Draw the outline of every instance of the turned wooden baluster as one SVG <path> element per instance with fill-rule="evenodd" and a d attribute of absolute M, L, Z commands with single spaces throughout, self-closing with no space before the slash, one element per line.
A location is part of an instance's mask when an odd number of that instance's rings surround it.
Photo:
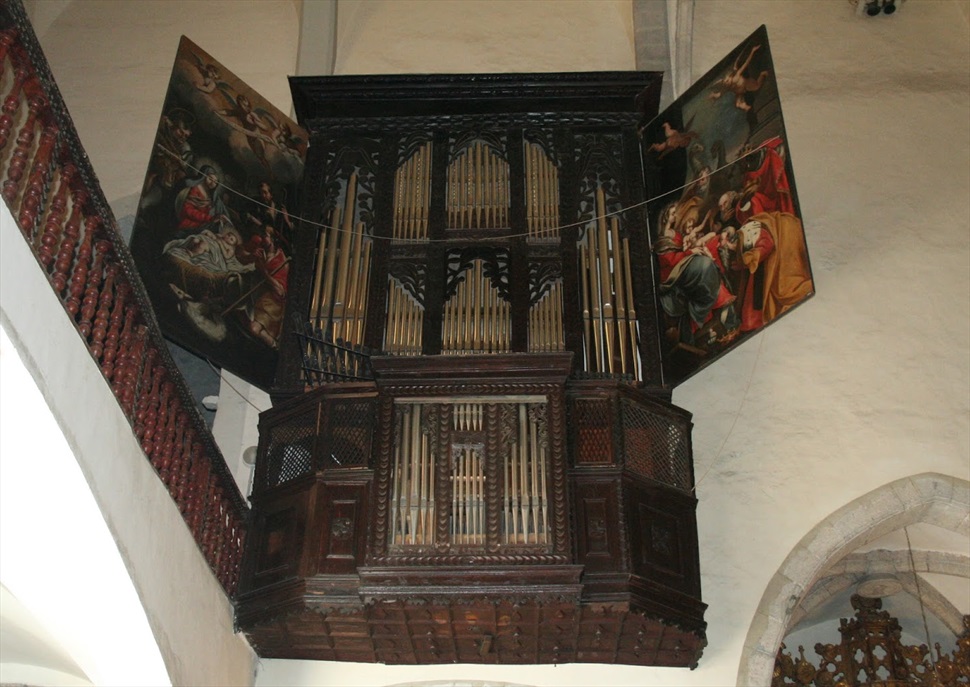
<path fill-rule="evenodd" d="M 230 515 L 232 527 L 232 539 L 228 542 L 226 549 L 229 554 L 226 558 L 226 566 L 228 569 L 223 580 L 230 595 L 235 593 L 236 587 L 239 583 L 239 564 L 242 559 L 242 552 L 243 542 L 246 537 L 246 530 L 242 518 L 233 510 Z"/>
<path fill-rule="evenodd" d="M 169 398 L 163 421 L 165 423 L 159 427 L 158 435 L 160 440 L 159 462 L 161 469 L 159 474 L 166 487 L 170 485 L 175 446 L 175 440 L 179 402 L 177 397 L 174 393 Z M 173 392 L 175 391 L 173 384 Z"/>
<path fill-rule="evenodd" d="M 10 46 L 14 43 L 18 34 L 17 30 L 13 28 L 0 32 L 0 66 L 5 61 L 9 51 Z"/>
<path fill-rule="evenodd" d="M 123 313 L 123 324 L 118 346 L 118 351 L 114 364 L 114 368 L 110 379 L 113 391 L 126 418 L 131 416 L 132 409 L 125 397 L 125 383 L 129 378 L 134 376 L 130 368 L 136 367 L 136 345 L 135 330 L 138 313 L 137 309 L 133 303 L 127 306 Z"/>
<path fill-rule="evenodd" d="M 101 222 L 93 216 L 85 220 L 85 229 L 83 238 L 77 254 L 77 262 L 70 281 L 65 306 L 72 318 L 77 322 L 77 316 L 81 309 L 82 302 L 88 285 L 89 272 L 91 271 L 94 254 L 94 245 L 95 231 Z M 82 333 L 86 336 L 87 332 L 82 329 Z"/>
<path fill-rule="evenodd" d="M 10 92 L 4 101 L 0 117 L 0 150 L 4 149 L 8 143 L 11 131 L 15 120 L 15 116 L 19 110 L 21 90 L 29 75 L 28 68 L 21 66 L 14 71 L 14 78 Z"/>
<path fill-rule="evenodd" d="M 208 459 L 201 459 L 193 466 L 191 483 L 189 517 L 189 526 L 194 538 L 201 548 L 202 537 L 205 521 L 206 505 L 205 498 L 208 492 L 208 485 L 211 468 Z"/>
<path fill-rule="evenodd" d="M 218 573 L 222 548 L 221 544 L 225 531 L 225 508 L 223 487 L 214 478 L 211 482 L 213 487 L 210 491 L 210 510 L 212 517 L 211 524 L 205 550 L 205 556 L 214 572 Z"/>
<path fill-rule="evenodd" d="M 213 513 L 215 509 L 215 505 L 212 499 L 212 488 L 213 474 L 210 466 L 205 475 L 205 482 L 199 485 L 200 493 L 200 499 L 202 507 L 202 514 L 200 530 L 196 540 L 205 557 L 208 561 L 208 544 L 212 529 L 212 524 L 215 518 Z"/>
<path fill-rule="evenodd" d="M 137 394 L 137 406 L 134 418 L 134 430 L 137 438 L 145 454 L 149 455 L 150 439 L 149 432 L 154 430 L 154 421 L 159 395 L 159 387 L 164 375 L 164 369 L 160 364 L 156 366 L 156 358 L 158 354 L 155 348 L 151 345 L 145 354 L 143 372 L 139 379 L 139 388 Z"/>
<path fill-rule="evenodd" d="M 57 141 L 58 129 L 51 124 L 43 128 L 38 147 L 35 153 L 28 178 L 27 187 L 23 197 L 18 217 L 21 230 L 31 243 L 33 243 L 36 227 L 41 214 L 44 198 L 48 191 L 48 185 L 53 171 L 53 162 L 52 153 Z"/>
<path fill-rule="evenodd" d="M 31 78 L 24 85 L 26 94 L 28 90 L 27 86 L 32 86 L 29 90 L 34 92 L 28 96 L 28 115 L 17 135 L 15 148 L 8 162 L 7 178 L 3 183 L 2 196 L 11 207 L 19 194 L 20 184 L 27 166 L 29 154 L 34 142 L 38 110 L 45 101 L 37 92 L 36 78 Z"/>
<path fill-rule="evenodd" d="M 224 509 L 225 514 L 223 518 L 224 524 L 222 540 L 217 550 L 218 562 L 218 568 L 217 577 L 221 580 L 226 580 L 230 577 L 233 564 L 233 547 L 235 536 L 234 518 L 230 514 L 230 509 L 227 503 Z"/>
<path fill-rule="evenodd" d="M 202 458 L 203 448 L 198 439 L 198 435 L 194 428 L 189 427 L 185 437 L 186 457 L 182 464 L 177 483 L 177 494 L 175 499 L 183 516 L 187 518 L 191 502 L 191 481 L 194 464 Z"/>
<path fill-rule="evenodd" d="M 155 420 L 151 433 L 151 450 L 147 452 L 151 461 L 157 472 L 161 475 L 167 470 L 167 466 L 165 450 L 166 442 L 171 425 L 170 421 L 172 398 L 175 387 L 171 381 L 165 380 L 162 386 L 158 409 L 155 415 Z"/>
<path fill-rule="evenodd" d="M 100 298 L 100 290 L 104 273 L 104 260 L 106 255 L 111 248 L 111 244 L 107 241 L 95 241 L 93 262 L 88 273 L 87 285 L 81 305 L 79 326 L 79 330 L 86 339 L 91 335 L 93 325 Z"/>
<path fill-rule="evenodd" d="M 117 357 L 119 353 L 121 336 L 127 308 L 127 300 L 132 291 L 130 285 L 120 279 L 116 273 L 115 297 L 111 312 L 107 334 L 104 342 L 101 362 L 102 370 L 106 378 L 112 381 Z"/>
<path fill-rule="evenodd" d="M 221 504 L 221 489 L 218 484 L 217 473 L 210 471 L 206 494 L 206 513 L 201 545 L 206 560 L 212 565 L 213 557 L 217 546 L 220 529 L 220 521 L 222 513 Z"/>
<path fill-rule="evenodd" d="M 130 352 L 126 359 L 125 366 L 122 374 L 117 376 L 119 383 L 119 389 L 118 396 L 123 410 L 133 423 L 136 421 L 137 397 L 139 384 L 144 374 L 144 363 L 146 356 L 148 333 L 148 328 L 142 324 L 136 324 L 134 328 L 129 347 Z M 129 320 L 134 321 L 135 317 L 131 316 Z M 136 309 L 133 314 L 137 313 Z"/>
<path fill-rule="evenodd" d="M 219 579 L 224 580 L 229 579 L 232 574 L 232 570 L 234 566 L 234 547 L 236 532 L 235 519 L 232 514 L 233 509 L 231 500 L 229 498 L 228 493 L 224 492 L 224 530 L 221 544 L 220 545 L 220 572 Z"/>
<path fill-rule="evenodd" d="M 174 430 L 169 430 L 172 435 L 171 448 L 171 458 L 166 476 L 164 480 L 167 486 L 171 497 L 178 504 L 179 479 L 185 463 L 188 459 L 185 443 L 185 429 L 189 420 L 188 415 L 177 398 L 175 400 L 176 412 L 174 418 Z"/>
<path fill-rule="evenodd" d="M 167 400 L 166 393 L 167 374 L 163 368 L 160 372 L 157 368 L 153 373 L 153 384 L 150 398 L 145 410 L 144 431 L 141 444 L 144 452 L 149 458 L 150 462 L 157 468 L 155 457 L 155 449 L 159 419 L 165 411 L 165 404 Z"/>
<path fill-rule="evenodd" d="M 59 171 L 57 188 L 45 221 L 44 231 L 42 235 L 38 246 L 37 253 L 41 263 L 49 273 L 60 241 L 64 217 L 67 207 L 71 184 L 77 169 L 71 165 L 65 165 Z"/>
<path fill-rule="evenodd" d="M 110 262 L 105 268 L 105 277 L 99 292 L 98 305 L 92 326 L 90 350 L 96 359 L 100 361 L 103 351 L 103 344 L 108 328 L 110 311 L 114 296 L 114 285 L 115 277 L 119 269 L 118 265 Z"/>
<path fill-rule="evenodd" d="M 64 228 L 63 237 L 53 267 L 53 271 L 50 278 L 55 291 L 60 295 L 64 292 L 74 260 L 74 253 L 80 237 L 80 228 L 84 205 L 87 201 L 88 195 L 84 190 L 77 190 L 72 195 L 72 208 L 70 217 Z"/>

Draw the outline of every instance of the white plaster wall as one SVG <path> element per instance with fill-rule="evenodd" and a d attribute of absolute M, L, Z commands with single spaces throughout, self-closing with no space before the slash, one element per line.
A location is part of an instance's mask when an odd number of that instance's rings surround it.
<path fill-rule="evenodd" d="M 170 496 L 145 457 L 110 388 L 63 309 L 5 207 L 0 207 L 0 314 L 5 332 L 10 336 L 63 434 L 63 442 L 52 445 L 61 457 L 69 449 L 86 481 L 130 575 L 138 599 L 132 600 L 127 586 L 100 588 L 84 582 L 86 572 L 111 574 L 110 559 L 99 556 L 97 533 L 80 529 L 70 502 L 57 498 L 54 478 L 3 485 L 16 488 L 16 495 L 63 522 L 58 538 L 38 535 L 39 520 L 27 509 L 4 519 L 4 551 L 18 559 L 4 560 L 4 575 L 17 562 L 16 579 L 31 576 L 47 583 L 47 601 L 77 594 L 80 599 L 62 599 L 62 620 L 83 652 L 78 659 L 96 684 L 155 684 L 151 664 L 120 673 L 126 641 L 137 647 L 137 627 L 115 626 L 101 630 L 100 620 L 124 618 L 119 607 L 140 601 L 172 685 L 252 685 L 254 654 L 243 637 L 234 635 L 232 607 L 209 568 Z M 0 411 L 5 433 L 9 423 L 19 422 L 6 397 Z M 33 537 L 33 552 L 14 549 L 18 535 Z M 32 450 L 45 450 L 39 440 Z M 118 641 L 111 642 L 112 633 L 120 633 Z M 53 456 L 40 456 L 37 461 L 52 460 Z"/>
<path fill-rule="evenodd" d="M 88 0 L 70 3 L 66 8 L 57 0 L 59 12 L 50 21 L 49 0 L 33 0 L 45 25 L 38 28 L 38 37 L 106 195 L 118 214 L 133 213 L 144 179 L 179 40 L 184 34 L 284 112 L 291 112 L 287 76 L 295 72 L 298 29 L 298 8 L 292 0 L 206 0 L 139 0 L 135 2 Z"/>
<path fill-rule="evenodd" d="M 527 2 L 493 2 L 489 0 L 340 0 L 338 4 L 338 26 L 335 74 L 400 73 L 468 73 L 620 70 L 633 69 L 635 64 L 631 4 L 629 0 L 531 0 Z"/>

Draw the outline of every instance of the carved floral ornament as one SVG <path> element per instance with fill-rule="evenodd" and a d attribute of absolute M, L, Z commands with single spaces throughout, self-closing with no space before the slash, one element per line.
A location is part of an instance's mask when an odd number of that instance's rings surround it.
<path fill-rule="evenodd" d="M 802 687 L 854 687 L 868 685 L 891 687 L 914 685 L 925 687 L 947 687 L 970 684 L 970 615 L 963 616 L 964 630 L 956 641 L 956 648 L 952 654 L 943 653 L 938 642 L 935 646 L 935 659 L 925 644 L 907 646 L 901 642 L 901 628 L 897 619 L 882 609 L 881 599 L 852 595 L 851 602 L 856 612 L 854 619 L 842 619 L 839 630 L 842 636 L 841 644 L 815 644 L 815 652 L 820 657 L 817 667 L 805 657 L 804 647 L 798 646 L 798 658 L 793 658 L 783 642 L 777 656 L 771 687 L 785 687 L 795 685 Z"/>

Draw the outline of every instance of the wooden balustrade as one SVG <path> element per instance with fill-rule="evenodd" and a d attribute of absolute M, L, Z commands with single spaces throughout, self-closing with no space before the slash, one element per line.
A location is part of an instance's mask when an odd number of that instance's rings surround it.
<path fill-rule="evenodd" d="M 19 0 L 3 0 L 0 9 L 0 193 L 73 322 L 103 372 L 144 451 L 171 494 L 208 563 L 230 597 L 235 594 L 249 510 L 173 362 L 152 315 L 148 298 L 64 105 Z"/>

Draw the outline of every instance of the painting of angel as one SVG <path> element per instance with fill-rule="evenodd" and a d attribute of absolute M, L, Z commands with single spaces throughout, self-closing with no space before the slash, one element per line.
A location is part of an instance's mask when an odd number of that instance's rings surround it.
<path fill-rule="evenodd" d="M 814 288 L 805 237 L 766 29 L 762 26 L 661 114 L 641 128 L 648 189 L 649 236 L 661 327 L 664 384 L 672 387 L 812 296 Z"/>
<path fill-rule="evenodd" d="M 306 153 L 307 133 L 197 45 L 183 37 L 180 43 L 147 170 L 132 235 L 131 249 L 165 335 L 180 345 L 266 389 L 273 383 L 285 307 L 299 189 Z"/>

